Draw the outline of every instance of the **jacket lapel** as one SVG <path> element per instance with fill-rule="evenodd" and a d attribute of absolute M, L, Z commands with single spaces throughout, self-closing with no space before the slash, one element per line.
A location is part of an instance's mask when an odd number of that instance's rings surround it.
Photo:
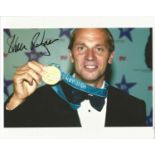
<path fill-rule="evenodd" d="M 118 113 L 120 107 L 119 104 L 116 104 L 120 102 L 118 99 L 117 94 L 118 96 L 117 91 L 115 91 L 113 87 L 110 86 L 109 89 L 107 100 L 107 104 L 106 115 L 105 126 L 114 126 L 119 118 L 116 118 L 119 116 Z"/>

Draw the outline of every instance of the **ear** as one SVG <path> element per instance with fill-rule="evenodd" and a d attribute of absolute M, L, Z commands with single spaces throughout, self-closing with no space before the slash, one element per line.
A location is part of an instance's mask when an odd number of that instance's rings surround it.
<path fill-rule="evenodd" d="M 110 64 L 112 64 L 113 59 L 115 54 L 114 50 L 113 52 L 110 53 L 110 56 L 108 62 Z"/>
<path fill-rule="evenodd" d="M 70 50 L 69 53 L 69 58 L 71 63 L 74 63 L 73 53 L 71 52 L 74 52 Z"/>

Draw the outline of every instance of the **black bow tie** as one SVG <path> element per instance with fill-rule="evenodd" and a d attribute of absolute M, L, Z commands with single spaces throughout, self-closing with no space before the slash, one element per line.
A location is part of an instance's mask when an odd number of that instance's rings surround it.
<path fill-rule="evenodd" d="M 96 96 L 94 95 L 88 94 L 84 92 L 74 89 L 72 91 L 72 95 L 71 97 L 72 103 L 81 103 L 83 101 L 88 99 L 90 102 L 91 106 L 97 110 L 97 111 L 101 111 L 104 105 L 104 99 L 106 98 Z"/>
<path fill-rule="evenodd" d="M 88 94 L 84 92 L 71 87 L 72 86 L 66 85 L 68 84 L 63 84 L 62 87 L 65 94 L 67 98 L 71 103 L 75 104 L 79 104 L 83 101 L 88 99 L 90 102 L 91 106 L 97 110 L 97 111 L 101 111 L 104 105 L 105 99 L 104 97 L 95 96 L 95 95 Z"/>

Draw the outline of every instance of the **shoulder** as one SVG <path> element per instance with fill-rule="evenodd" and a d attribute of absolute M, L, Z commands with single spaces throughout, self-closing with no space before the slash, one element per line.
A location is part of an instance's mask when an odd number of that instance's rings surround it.
<path fill-rule="evenodd" d="M 140 99 L 125 92 L 119 89 L 112 86 L 110 86 L 109 89 L 109 93 L 108 97 L 111 99 L 115 100 L 117 103 L 121 103 L 126 104 L 134 103 L 135 107 L 136 105 L 141 106 L 145 106 L 145 105 L 144 101 Z"/>
<path fill-rule="evenodd" d="M 50 93 L 53 93 L 54 92 L 52 87 L 57 85 L 58 84 L 55 85 L 44 85 L 38 88 L 35 92 L 35 94 L 44 93 L 48 93 L 46 92 Z M 58 83 L 59 85 L 64 86 L 65 84 L 65 89 L 66 89 L 70 86 L 67 85 L 62 81 L 61 81 Z M 68 87 L 67 88 L 67 86 L 68 86 Z M 64 87 L 63 86 L 63 88 L 64 88 Z"/>
<path fill-rule="evenodd" d="M 44 86 L 40 86 L 34 93 L 33 96 L 39 95 L 42 94 L 42 95 L 49 94 L 53 92 L 52 87 L 49 85 L 42 85 Z"/>
<path fill-rule="evenodd" d="M 107 108 L 107 112 L 108 110 L 107 117 L 107 126 L 144 126 L 147 124 L 145 123 L 146 117 L 146 109 L 144 101 L 126 93 L 114 87 L 110 86 L 109 89 L 107 103 L 108 101 Z"/>
<path fill-rule="evenodd" d="M 41 86 L 32 94 L 26 99 L 26 104 L 31 104 L 36 105 L 36 104 L 38 105 L 39 103 L 43 103 L 48 100 L 51 100 L 51 98 L 53 99 L 57 98 L 57 96 L 55 92 L 53 90 L 50 85 L 45 85 Z"/>

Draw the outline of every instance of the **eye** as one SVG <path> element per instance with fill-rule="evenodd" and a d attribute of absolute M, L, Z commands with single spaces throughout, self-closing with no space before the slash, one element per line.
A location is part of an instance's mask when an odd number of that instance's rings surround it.
<path fill-rule="evenodd" d="M 78 49 L 80 51 L 84 49 L 84 47 L 83 46 L 79 46 Z"/>
<path fill-rule="evenodd" d="M 96 52 L 101 53 L 105 51 L 105 48 L 103 47 L 96 47 L 95 50 Z"/>
<path fill-rule="evenodd" d="M 84 46 L 82 45 L 80 45 L 76 47 L 76 51 L 77 50 L 80 52 L 84 52 L 88 49 Z"/>
<path fill-rule="evenodd" d="M 104 49 L 99 47 L 99 48 L 96 49 L 100 52 L 104 51 Z"/>

